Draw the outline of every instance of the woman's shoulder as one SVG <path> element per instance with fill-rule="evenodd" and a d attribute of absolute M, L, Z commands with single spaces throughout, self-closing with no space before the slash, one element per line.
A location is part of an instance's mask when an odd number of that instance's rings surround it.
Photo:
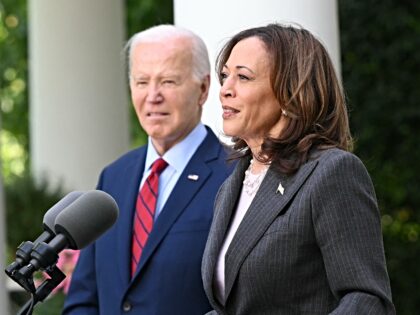
<path fill-rule="evenodd" d="M 358 157 L 353 153 L 352 152 L 337 148 L 329 148 L 327 149 L 318 149 L 311 153 L 310 156 L 310 160 L 316 160 L 320 162 L 318 163 L 330 163 L 335 161 L 346 160 L 353 160 L 362 162 L 361 161 L 359 157 Z"/>
<path fill-rule="evenodd" d="M 347 173 L 350 172 L 362 171 L 363 173 L 367 173 L 366 167 L 358 156 L 351 152 L 347 151 L 337 148 L 329 148 L 331 149 L 319 150 L 312 153 L 310 159 L 318 162 L 318 168 L 324 171 L 343 172 Z"/>

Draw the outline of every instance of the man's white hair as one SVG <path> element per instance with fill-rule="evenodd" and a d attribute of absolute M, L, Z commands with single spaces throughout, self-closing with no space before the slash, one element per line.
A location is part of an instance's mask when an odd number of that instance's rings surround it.
<path fill-rule="evenodd" d="M 205 77 L 210 74 L 210 62 L 207 48 L 203 40 L 193 32 L 184 28 L 167 24 L 154 26 L 143 31 L 136 33 L 130 38 L 125 47 L 128 65 L 128 71 L 130 76 L 133 48 L 140 43 L 160 42 L 164 43 L 166 40 L 176 38 L 186 38 L 191 40 L 193 73 L 194 77 L 200 81 Z"/>

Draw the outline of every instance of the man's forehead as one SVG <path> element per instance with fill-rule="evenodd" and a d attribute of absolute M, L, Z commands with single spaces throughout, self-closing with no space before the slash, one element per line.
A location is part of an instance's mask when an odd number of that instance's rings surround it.
<path fill-rule="evenodd" d="M 158 79 L 163 79 L 167 78 L 176 79 L 181 79 L 186 76 L 186 72 L 185 71 L 181 72 L 177 71 L 163 71 L 159 73 L 151 73 L 146 71 L 142 71 L 140 70 L 138 71 L 134 71 L 132 75 L 130 76 L 134 79 L 147 79 L 152 76 L 156 77 Z"/>
<path fill-rule="evenodd" d="M 168 75 L 184 75 L 192 69 L 191 55 L 188 51 L 176 50 L 170 50 L 166 49 L 159 50 L 149 49 L 137 51 L 133 57 L 132 70 L 132 74 L 143 73 L 164 73 Z"/>
<path fill-rule="evenodd" d="M 180 52 L 187 52 L 192 50 L 192 41 L 190 38 L 182 37 L 172 37 L 168 38 L 155 40 L 142 41 L 135 44 L 134 50 L 164 50 L 169 52 L 172 51 L 173 53 Z"/>
<path fill-rule="evenodd" d="M 145 63 L 157 63 L 190 62 L 192 57 L 192 51 L 183 46 L 169 45 L 163 45 L 160 43 L 158 44 L 141 44 L 134 50 L 132 58 L 134 62 Z"/>

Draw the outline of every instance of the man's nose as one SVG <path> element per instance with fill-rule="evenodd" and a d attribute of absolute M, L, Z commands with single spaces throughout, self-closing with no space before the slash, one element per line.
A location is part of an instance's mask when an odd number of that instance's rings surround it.
<path fill-rule="evenodd" d="M 147 95 L 146 101 L 152 103 L 159 103 L 163 101 L 163 96 L 160 89 L 158 85 L 151 84 L 149 87 Z"/>

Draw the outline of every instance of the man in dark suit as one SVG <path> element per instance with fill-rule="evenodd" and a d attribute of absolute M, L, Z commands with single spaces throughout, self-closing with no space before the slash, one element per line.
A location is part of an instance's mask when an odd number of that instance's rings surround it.
<path fill-rule="evenodd" d="M 120 210 L 118 221 L 104 236 L 82 251 L 76 268 L 73 274 L 71 286 L 65 303 L 64 314 L 135 314 L 160 315 L 175 314 L 186 315 L 203 314 L 211 309 L 203 288 L 200 272 L 202 256 L 212 218 L 214 198 L 218 189 L 230 172 L 226 161 L 226 153 L 214 133 L 200 122 L 203 105 L 207 98 L 210 84 L 210 70 L 208 54 L 204 42 L 192 32 L 169 25 L 160 25 L 134 35 L 127 44 L 129 67 L 130 86 L 133 104 L 140 123 L 149 136 L 147 145 L 129 152 L 105 168 L 101 173 L 98 188 L 114 196 Z M 149 176 L 154 170 L 155 160 L 164 159 L 166 167 L 157 174 L 156 188 Z M 144 223 L 140 208 L 145 208 L 152 219 Z M 143 185 L 149 188 L 149 197 L 143 197 Z M 155 196 L 155 202 L 151 207 L 147 199 Z M 132 252 L 137 245 L 137 254 Z M 144 230 L 138 234 L 139 226 Z"/>

